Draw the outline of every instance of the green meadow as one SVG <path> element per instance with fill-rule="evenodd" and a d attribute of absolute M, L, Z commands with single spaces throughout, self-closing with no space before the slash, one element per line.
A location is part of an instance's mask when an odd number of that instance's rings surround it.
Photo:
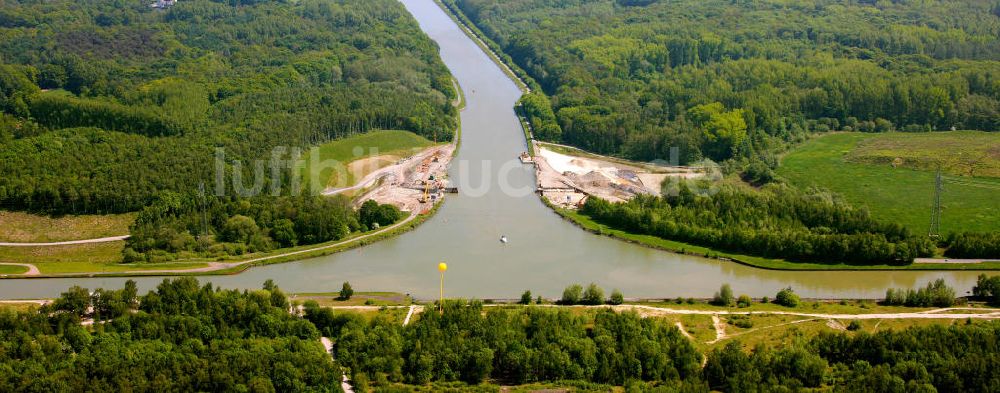
<path fill-rule="evenodd" d="M 936 169 L 940 167 L 943 174 L 941 233 L 968 231 L 999 231 L 1000 224 L 1000 178 L 985 175 L 1000 175 L 1000 133 L 958 131 L 913 134 L 903 133 L 870 134 L 854 133 L 836 133 L 815 138 L 794 149 L 783 158 L 777 173 L 798 187 L 821 187 L 839 194 L 855 205 L 867 207 L 876 218 L 900 223 L 918 233 L 928 231 L 934 198 Z"/>

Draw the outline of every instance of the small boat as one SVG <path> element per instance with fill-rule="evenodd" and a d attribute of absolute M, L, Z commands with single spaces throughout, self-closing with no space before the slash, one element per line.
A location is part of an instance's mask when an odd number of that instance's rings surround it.
<path fill-rule="evenodd" d="M 502 243 L 506 243 L 508 242 L 508 238 L 504 235 L 502 237 L 501 235 L 500 242 Z"/>

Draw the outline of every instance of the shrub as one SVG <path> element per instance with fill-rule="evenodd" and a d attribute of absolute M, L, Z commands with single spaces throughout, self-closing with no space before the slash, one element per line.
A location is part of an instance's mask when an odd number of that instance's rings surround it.
<path fill-rule="evenodd" d="M 530 290 L 526 290 L 521 296 L 519 303 L 519 304 L 526 305 L 530 304 L 532 300 L 532 295 Z"/>
<path fill-rule="evenodd" d="M 615 305 L 619 305 L 623 303 L 624 302 L 623 295 L 621 291 L 617 289 L 614 289 L 611 294 L 610 298 L 609 299 L 609 304 Z"/>
<path fill-rule="evenodd" d="M 583 288 L 578 284 L 574 284 L 565 288 L 561 299 L 559 303 L 563 305 L 572 305 L 580 303 L 582 296 Z"/>
<path fill-rule="evenodd" d="M 594 283 L 590 283 L 586 289 L 583 293 L 582 298 L 583 303 L 589 305 L 599 305 L 604 303 L 604 294 L 602 289 Z"/>
<path fill-rule="evenodd" d="M 734 296 L 731 287 L 727 284 L 723 284 L 718 292 L 715 293 L 712 300 L 711 304 L 718 306 L 731 306 L 735 304 Z"/>
<path fill-rule="evenodd" d="M 727 323 L 740 328 L 748 329 L 753 327 L 753 322 L 749 316 L 745 315 L 732 315 L 727 318 Z"/>
<path fill-rule="evenodd" d="M 795 307 L 799 304 L 800 300 L 799 296 L 795 294 L 791 287 L 789 287 L 779 291 L 776 296 L 775 303 L 787 307 Z"/>
<path fill-rule="evenodd" d="M 342 288 L 339 293 L 339 297 L 337 297 L 341 300 L 348 300 L 353 296 L 354 292 L 349 282 L 344 282 L 342 286 Z"/>
<path fill-rule="evenodd" d="M 752 303 L 752 299 L 747 295 L 741 295 L 737 300 L 737 306 L 741 308 L 749 307 Z"/>
<path fill-rule="evenodd" d="M 861 329 L 861 325 L 859 321 L 855 320 L 852 320 L 847 327 L 847 330 L 852 331 L 856 331 Z"/>
<path fill-rule="evenodd" d="M 938 279 L 923 288 L 917 290 L 907 289 L 888 289 L 883 304 L 888 305 L 901 305 L 909 307 L 949 307 L 955 304 L 955 293 L 954 289 L 947 286 L 943 279 Z"/>

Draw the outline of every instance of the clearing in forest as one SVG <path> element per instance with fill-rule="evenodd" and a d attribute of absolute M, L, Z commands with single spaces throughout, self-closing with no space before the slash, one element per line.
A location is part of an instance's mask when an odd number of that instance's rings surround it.
<path fill-rule="evenodd" d="M 407 157 L 427 147 L 434 145 L 434 142 L 408 131 L 388 130 L 379 130 L 331 141 L 304 152 L 299 165 L 302 175 L 303 182 L 308 182 L 312 175 L 325 182 L 324 187 L 344 187 L 352 185 L 370 172 L 395 163 L 399 159 Z M 320 167 L 318 174 L 309 173 L 309 163 L 314 160 L 313 153 L 319 153 L 318 161 L 334 160 L 340 163 L 340 168 Z M 365 165 L 349 165 L 357 160 L 365 160 Z"/>
<path fill-rule="evenodd" d="M 782 160 L 778 173 L 793 184 L 803 188 L 815 186 L 827 189 L 841 195 L 854 205 L 867 207 L 879 220 L 900 223 L 917 233 L 926 232 L 929 227 L 934 197 L 936 171 L 928 164 L 937 158 L 942 161 L 943 181 L 941 224 L 941 233 L 968 231 L 1000 231 L 1000 199 L 995 197 L 1000 190 L 1000 177 L 980 177 L 1000 167 L 1000 159 L 996 151 L 1000 145 L 1000 133 L 971 132 L 963 131 L 914 134 L 892 133 L 882 134 L 838 133 L 821 136 L 805 143 L 788 153 Z M 966 173 L 972 167 L 977 176 L 959 176 L 955 174 Z M 980 157 L 974 166 L 968 164 L 973 156 Z"/>

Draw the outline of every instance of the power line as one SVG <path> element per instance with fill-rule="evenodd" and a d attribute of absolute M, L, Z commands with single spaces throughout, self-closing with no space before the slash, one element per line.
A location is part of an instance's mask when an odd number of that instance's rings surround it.
<path fill-rule="evenodd" d="M 935 177 L 935 187 L 934 202 L 931 214 L 931 219 L 929 231 L 929 237 L 938 237 L 940 229 L 941 196 L 943 185 L 941 171 L 938 170 Z"/>

